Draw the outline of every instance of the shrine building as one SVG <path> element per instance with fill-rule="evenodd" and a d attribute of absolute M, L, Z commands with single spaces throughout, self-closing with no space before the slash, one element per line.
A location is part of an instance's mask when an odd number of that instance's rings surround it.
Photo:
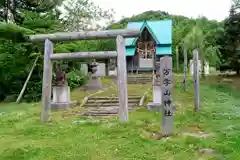
<path fill-rule="evenodd" d="M 129 22 L 127 26 L 128 29 L 139 29 L 141 30 L 141 34 L 139 38 L 126 38 L 126 52 L 127 68 L 128 72 L 142 72 L 151 71 L 156 68 L 156 62 L 157 64 L 160 60 L 160 56 L 161 57 L 165 55 L 172 55 L 172 20 L 161 20 L 157 21 L 151 21 L 133 22 Z"/>

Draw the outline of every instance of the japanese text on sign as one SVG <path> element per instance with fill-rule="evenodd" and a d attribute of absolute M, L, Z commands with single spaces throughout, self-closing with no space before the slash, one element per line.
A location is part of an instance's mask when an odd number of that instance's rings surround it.
<path fill-rule="evenodd" d="M 172 116 L 171 108 L 172 104 L 172 101 L 170 95 L 171 97 L 171 93 L 168 91 L 166 92 L 164 92 L 164 96 L 166 96 L 164 102 L 163 100 L 164 105 L 164 109 L 165 111 L 164 112 L 165 116 Z"/>
<path fill-rule="evenodd" d="M 169 74 L 171 70 L 172 69 L 168 69 L 164 68 L 163 72 L 165 76 L 169 75 Z"/>
<path fill-rule="evenodd" d="M 164 62 L 165 64 L 161 67 L 165 67 L 162 70 L 162 94 L 163 98 L 162 98 L 164 113 L 163 111 L 165 117 L 166 116 L 171 116 L 173 115 L 172 108 L 172 100 L 171 95 L 172 95 L 171 91 L 172 77 L 171 78 L 172 74 L 172 70 L 170 65 L 169 67 L 168 64 L 165 60 Z"/>
<path fill-rule="evenodd" d="M 163 136 L 164 135 L 170 135 L 173 133 L 174 123 L 174 118 L 173 120 L 174 112 L 173 108 L 172 91 L 173 84 L 172 73 L 172 57 L 170 56 L 164 56 L 160 58 L 160 66 L 161 84 L 161 92 L 162 100 L 161 98 L 162 106 L 162 115 L 163 113 L 162 120 L 162 128 L 161 128 Z"/>
<path fill-rule="evenodd" d="M 165 96 L 170 96 L 171 94 L 172 93 L 168 90 L 167 89 L 164 93 Z"/>
<path fill-rule="evenodd" d="M 164 78 L 163 83 L 166 87 L 167 86 L 171 84 L 171 80 L 167 78 Z"/>

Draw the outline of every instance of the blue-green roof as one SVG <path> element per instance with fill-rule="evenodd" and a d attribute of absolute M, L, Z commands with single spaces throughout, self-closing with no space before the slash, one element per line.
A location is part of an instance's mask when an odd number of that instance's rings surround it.
<path fill-rule="evenodd" d="M 170 20 L 165 20 L 161 21 L 147 21 L 147 23 L 149 27 L 153 32 L 153 33 L 156 37 L 159 42 L 159 44 L 172 44 L 172 21 Z"/>
<path fill-rule="evenodd" d="M 135 54 L 136 47 L 127 47 L 126 50 L 126 56 L 134 56 Z"/>
<path fill-rule="evenodd" d="M 152 35 L 157 44 L 172 44 L 172 20 L 162 20 L 158 21 L 151 21 L 133 22 L 129 22 L 127 26 L 127 28 L 132 29 L 141 29 L 141 31 L 146 27 Z M 126 38 L 126 46 L 135 46 L 135 45 L 137 38 Z"/>
<path fill-rule="evenodd" d="M 130 22 L 129 24 L 128 22 L 127 28 L 136 29 L 141 29 L 142 25 L 143 27 L 144 22 Z M 135 38 L 126 38 L 126 43 L 125 41 L 126 45 L 127 46 L 131 46 L 128 44 L 132 44 Z"/>
<path fill-rule="evenodd" d="M 168 46 L 156 46 L 156 55 L 172 55 L 172 46 L 170 45 Z"/>
<path fill-rule="evenodd" d="M 141 27 L 140 29 L 141 33 L 144 29 L 146 27 L 148 31 L 149 31 L 153 38 L 156 43 L 156 44 L 160 44 L 159 40 L 156 36 L 156 35 L 152 29 L 148 24 L 149 23 L 144 23 Z M 135 46 L 137 39 L 137 38 L 134 38 L 133 43 Z"/>

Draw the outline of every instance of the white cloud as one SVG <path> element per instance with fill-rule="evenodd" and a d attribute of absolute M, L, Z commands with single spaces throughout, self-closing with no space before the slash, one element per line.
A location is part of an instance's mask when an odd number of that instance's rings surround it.
<path fill-rule="evenodd" d="M 118 20 L 122 18 L 122 16 L 127 17 L 141 13 L 145 11 L 152 10 L 158 10 L 165 11 L 171 14 L 184 15 L 184 16 L 193 17 L 195 18 L 199 16 L 205 16 L 209 19 L 214 19 L 220 21 L 227 17 L 230 7 L 231 1 L 229 0 L 92 0 L 95 4 L 99 5 L 101 8 L 108 9 L 112 8 L 114 9 L 116 13 L 115 15 L 115 19 Z"/>

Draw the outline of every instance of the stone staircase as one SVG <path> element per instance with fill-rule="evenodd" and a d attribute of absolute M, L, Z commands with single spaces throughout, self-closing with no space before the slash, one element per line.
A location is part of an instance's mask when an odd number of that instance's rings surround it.
<path fill-rule="evenodd" d="M 118 114 L 118 110 L 119 104 L 118 97 L 89 97 L 84 107 L 83 115 L 86 116 L 107 116 L 116 115 Z M 129 96 L 128 99 L 128 107 L 129 111 L 132 111 L 138 107 L 141 99 L 141 96 Z"/>
<path fill-rule="evenodd" d="M 143 84 L 152 83 L 152 75 L 147 75 L 149 76 L 128 76 L 128 80 L 127 78 L 128 81 L 128 84 Z"/>

